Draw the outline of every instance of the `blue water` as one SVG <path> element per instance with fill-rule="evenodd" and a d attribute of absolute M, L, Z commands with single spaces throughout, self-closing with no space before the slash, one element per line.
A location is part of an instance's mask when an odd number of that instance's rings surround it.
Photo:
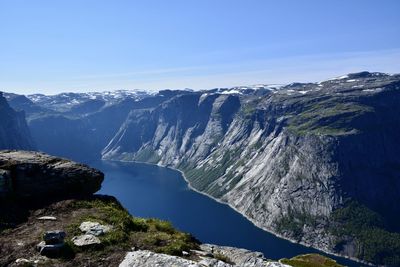
<path fill-rule="evenodd" d="M 189 189 L 188 185 L 179 172 L 166 168 L 146 164 L 102 161 L 90 164 L 105 173 L 105 180 L 99 193 L 115 196 L 132 215 L 142 217 L 153 217 L 171 221 L 175 227 L 185 232 L 189 232 L 204 243 L 208 243 L 245 248 L 251 250 L 263 252 L 265 256 L 270 259 L 290 258 L 299 254 L 312 253 L 322 253 L 314 249 L 299 245 L 277 237 L 256 227 L 249 221 L 230 207 Z M 343 265 L 352 266 L 362 266 L 361 264 L 342 258 L 330 256 Z"/>

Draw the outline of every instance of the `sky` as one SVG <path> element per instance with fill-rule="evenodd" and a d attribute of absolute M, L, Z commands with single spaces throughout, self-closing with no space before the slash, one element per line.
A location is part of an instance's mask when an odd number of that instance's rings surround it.
<path fill-rule="evenodd" d="M 394 0 L 233 0 L 30 0 L 0 0 L 0 90 L 24 94 L 35 93 L 55 94 L 61 92 L 79 92 L 124 89 L 144 89 L 148 90 L 193 88 L 202 89 L 258 84 L 281 84 L 293 82 L 314 82 L 349 73 L 366 70 L 400 74 L 400 0 Z"/>

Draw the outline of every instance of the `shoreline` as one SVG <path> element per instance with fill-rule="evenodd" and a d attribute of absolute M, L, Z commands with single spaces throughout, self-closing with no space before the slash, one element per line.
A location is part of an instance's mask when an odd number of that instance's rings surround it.
<path fill-rule="evenodd" d="M 304 246 L 308 248 L 312 248 L 322 252 L 326 254 L 342 258 L 349 260 L 369 266 L 376 266 L 374 264 L 360 260 L 356 258 L 351 257 L 342 255 L 332 252 L 327 251 L 310 245 L 302 242 L 297 242 L 293 239 L 287 238 L 271 230 L 261 226 L 253 219 L 249 217 L 245 214 L 240 211 L 229 203 L 216 198 L 204 192 L 198 190 L 191 185 L 190 182 L 185 175 L 183 171 L 173 167 L 160 164 L 139 161 L 133 160 L 125 160 L 105 159 L 101 159 L 101 161 L 109 161 L 131 163 L 137 163 L 166 168 L 171 170 L 179 172 L 185 181 L 189 189 L 195 192 L 203 195 L 214 200 L 219 203 L 227 206 L 233 210 L 238 213 L 254 225 L 254 226 L 279 238 L 290 242 L 294 244 L 298 244 Z"/>

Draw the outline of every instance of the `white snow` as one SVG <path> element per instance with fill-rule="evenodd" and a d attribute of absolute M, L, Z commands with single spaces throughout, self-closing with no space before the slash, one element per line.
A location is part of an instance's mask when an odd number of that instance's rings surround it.
<path fill-rule="evenodd" d="M 344 76 L 336 77 L 332 78 L 325 81 L 332 81 L 346 79 L 350 77 L 347 75 L 342 75 Z M 325 82 L 323 81 L 319 83 Z"/>
<path fill-rule="evenodd" d="M 364 92 L 379 92 L 383 90 L 383 88 L 382 88 L 378 87 L 380 88 L 367 89 L 361 90 Z"/>
<path fill-rule="evenodd" d="M 305 94 L 309 92 L 310 91 L 296 91 L 301 94 Z"/>
<path fill-rule="evenodd" d="M 243 94 L 238 90 L 229 90 L 227 91 L 222 91 L 221 94 Z"/>

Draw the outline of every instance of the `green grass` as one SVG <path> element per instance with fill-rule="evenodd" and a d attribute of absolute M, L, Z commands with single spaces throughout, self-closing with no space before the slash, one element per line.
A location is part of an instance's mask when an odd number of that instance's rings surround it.
<path fill-rule="evenodd" d="M 300 255 L 290 259 L 282 259 L 281 262 L 288 265 L 295 267 L 344 267 L 332 259 L 323 256 L 318 254 L 307 254 L 305 255 Z"/>
<path fill-rule="evenodd" d="M 357 129 L 353 128 L 352 121 L 364 114 L 369 112 L 373 112 L 372 108 L 358 103 L 350 102 L 341 102 L 335 98 L 330 100 L 325 100 L 314 103 L 306 104 L 303 109 L 292 114 L 293 116 L 287 121 L 287 128 L 291 131 L 299 135 L 313 134 L 320 135 L 333 135 L 333 136 L 357 133 Z"/>
<path fill-rule="evenodd" d="M 99 250 L 106 252 L 115 249 L 128 249 L 132 247 L 136 247 L 140 249 L 147 249 L 152 251 L 174 255 L 182 255 L 182 250 L 198 249 L 199 242 L 189 234 L 181 232 L 175 229 L 170 222 L 157 219 L 148 219 L 133 217 L 117 202 L 112 200 L 103 200 L 98 199 L 92 200 L 77 201 L 71 204 L 73 209 L 87 209 L 96 211 L 86 215 L 82 216 L 73 223 L 68 226 L 67 231 L 68 236 L 80 235 L 79 225 L 85 221 L 95 221 L 104 224 L 112 225 L 113 229 L 104 235 L 99 237 L 102 242 L 101 246 L 95 248 L 94 250 Z M 72 245 L 74 254 L 84 251 Z"/>

